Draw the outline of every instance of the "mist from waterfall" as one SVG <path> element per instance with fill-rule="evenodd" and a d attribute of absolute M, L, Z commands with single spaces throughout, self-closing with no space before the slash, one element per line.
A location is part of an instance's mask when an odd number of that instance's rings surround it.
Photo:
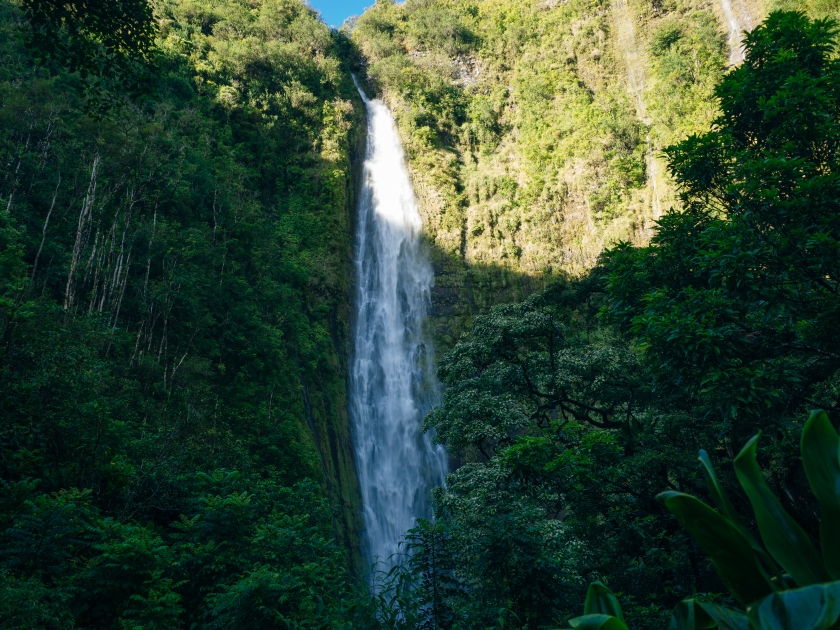
<path fill-rule="evenodd" d="M 447 468 L 446 452 L 421 431 L 423 417 L 439 399 L 439 390 L 434 373 L 434 354 L 426 329 L 433 278 L 432 267 L 419 239 L 422 225 L 392 115 L 382 101 L 368 99 L 357 82 L 366 109 L 368 132 L 356 228 L 355 267 L 357 285 L 349 398 L 357 469 L 362 497 L 366 536 L 364 550 L 371 562 L 379 560 L 387 567 L 397 563 L 398 543 L 417 518 L 431 516 L 431 488 L 443 484 Z"/>

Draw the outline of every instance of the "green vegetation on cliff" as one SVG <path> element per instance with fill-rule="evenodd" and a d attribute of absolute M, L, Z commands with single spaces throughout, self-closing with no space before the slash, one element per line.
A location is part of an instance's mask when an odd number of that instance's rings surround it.
<path fill-rule="evenodd" d="M 558 283 L 521 304 L 496 307 L 481 317 L 441 362 L 440 377 L 448 385 L 442 405 L 425 420 L 451 452 L 465 454 L 470 462 L 451 474 L 436 496 L 436 522 L 419 526 L 408 538 L 416 550 L 404 578 L 418 587 L 417 617 L 429 627 L 557 627 L 580 614 L 587 584 L 598 579 L 620 594 L 629 628 L 665 628 L 674 605 L 687 598 L 735 606 L 726 589 L 746 608 L 772 592 L 831 581 L 817 550 L 821 544 L 826 566 L 836 567 L 832 529 L 840 462 L 835 442 L 811 443 L 825 450 L 823 469 L 799 457 L 803 421 L 815 406 L 837 415 L 840 368 L 837 255 L 840 247 L 840 73 L 836 25 L 794 13 L 774 13 L 747 38 L 747 59 L 715 89 L 720 111 L 711 128 L 666 149 L 670 173 L 679 186 L 681 207 L 663 216 L 649 245 L 618 244 L 583 279 Z M 673 508 L 694 537 L 705 528 L 715 531 L 696 543 L 655 498 L 662 490 L 671 504 L 687 494 L 709 496 L 696 452 L 704 448 L 734 506 L 713 491 L 709 501 L 746 532 L 759 528 L 768 553 L 757 567 L 738 566 L 710 520 Z M 837 616 L 828 611 L 817 623 L 822 604 L 811 602 L 790 613 L 787 624 L 749 626 L 834 629 Z M 825 587 L 826 611 L 837 609 L 836 583 Z M 718 627 L 699 617 L 672 629 Z M 781 595 L 762 612 L 784 618 Z M 594 618 L 573 627 L 622 628 Z M 761 470 L 755 463 L 755 434 L 761 431 Z M 810 489 L 827 487 L 819 510 Z M 739 588 L 757 575 L 763 581 L 760 589 Z M 784 551 L 785 538 L 796 538 L 799 551 Z M 721 628 L 748 628 L 746 617 Z M 704 550 L 718 551 L 714 568 Z M 740 552 L 751 558 L 749 541 Z"/>
<path fill-rule="evenodd" d="M 593 266 L 603 247 L 623 239 L 641 243 L 649 239 L 654 221 L 675 199 L 659 153 L 662 147 L 708 126 L 716 112 L 712 91 L 726 69 L 726 41 L 710 0 L 675 0 L 664 2 L 589 0 L 477 0 L 469 2 L 442 0 L 408 0 L 401 5 L 381 0 L 357 20 L 351 34 L 366 59 L 369 83 L 392 107 L 403 139 L 436 263 L 438 315 L 459 317 L 529 290 L 497 270 L 533 279 L 582 273 Z M 454 309 L 444 306 L 448 292 L 456 293 Z M 441 339 L 448 346 L 458 334 Z"/>
<path fill-rule="evenodd" d="M 326 28 L 301 0 L 168 0 L 103 3 L 0 0 L 0 461 L 0 629 L 363 628 L 437 629 L 552 628 L 578 617 L 588 582 L 603 580 L 621 599 L 596 582 L 584 610 L 604 604 L 635 628 L 663 628 L 674 604 L 696 612 L 734 604 L 706 554 L 655 497 L 666 489 L 665 503 L 707 494 L 695 455 L 702 447 L 719 473 L 711 501 L 745 532 L 756 525 L 735 479 L 762 431 L 762 449 L 750 483 L 778 496 L 818 567 L 817 539 L 834 578 L 836 549 L 807 484 L 820 472 L 798 456 L 802 421 L 810 407 L 822 407 L 820 436 L 838 409 L 840 69 L 835 26 L 797 13 L 774 13 L 750 35 L 744 65 L 726 69 L 732 49 L 718 3 L 702 0 L 408 0 L 401 5 L 381 0 L 356 22 L 351 40 Z M 464 463 L 435 494 L 436 518 L 406 533 L 407 561 L 376 579 L 373 594 L 356 583 L 360 515 L 345 403 L 354 166 L 363 128 L 362 108 L 350 78 L 351 64 L 393 108 L 422 206 L 436 270 L 435 319 L 440 340 L 452 349 L 439 363 L 446 396 L 425 424 Z M 733 0 L 728 10 L 757 24 L 775 5 Z M 761 595 L 811 578 L 767 575 Z M 807 5 L 812 17 L 837 13 L 831 2 Z M 480 311 L 468 333 L 454 343 L 467 318 Z M 707 524 L 684 521 L 693 535 Z M 768 520 L 756 512 L 763 539 Z"/>
<path fill-rule="evenodd" d="M 362 108 L 340 54 L 343 43 L 299 0 L 172 1 L 155 4 L 155 38 L 139 94 L 110 32 L 107 18 L 74 30 L 72 20 L 109 6 L 66 4 L 78 12 L 30 23 L 16 4 L 0 2 L 0 414 L 0 626 L 7 628 L 273 628 L 287 620 L 319 627 L 349 622 L 348 552 L 358 547 L 360 513 L 346 416 L 345 371 L 350 299 L 349 257 L 353 192 L 351 159 L 360 143 Z M 35 60 L 41 34 L 54 36 L 52 53 Z M 36 9 L 54 4 L 30 1 L 24 7 Z"/>
<path fill-rule="evenodd" d="M 363 56 L 369 90 L 383 98 L 393 110 L 402 137 L 435 263 L 434 322 L 438 347 L 449 350 L 472 317 L 495 304 L 522 300 L 557 277 L 578 277 L 594 266 L 601 251 L 623 240 L 642 245 L 653 237 L 655 221 L 680 201 L 661 150 L 706 129 L 719 112 L 713 93 L 740 45 L 731 28 L 753 30 L 771 10 L 805 10 L 812 18 L 840 17 L 836 1 L 756 0 L 407 0 L 402 3 L 380 0 L 355 21 L 350 34 Z"/>

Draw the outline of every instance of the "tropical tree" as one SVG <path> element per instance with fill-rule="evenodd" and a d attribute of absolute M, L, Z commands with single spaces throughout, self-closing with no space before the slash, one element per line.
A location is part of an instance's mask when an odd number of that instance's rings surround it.
<path fill-rule="evenodd" d="M 840 237 L 840 161 L 840 67 L 836 58 L 836 27 L 831 21 L 810 20 L 800 13 L 777 12 L 746 37 L 746 61 L 724 79 L 716 90 L 722 111 L 709 132 L 689 138 L 665 151 L 671 171 L 680 188 L 683 207 L 664 216 L 649 247 L 635 248 L 625 244 L 608 251 L 604 260 L 609 270 L 610 316 L 641 343 L 661 387 L 673 387 L 706 397 L 709 412 L 738 445 L 768 423 L 780 427 L 804 406 L 837 410 L 836 384 L 840 359 L 840 300 L 838 296 Z"/>

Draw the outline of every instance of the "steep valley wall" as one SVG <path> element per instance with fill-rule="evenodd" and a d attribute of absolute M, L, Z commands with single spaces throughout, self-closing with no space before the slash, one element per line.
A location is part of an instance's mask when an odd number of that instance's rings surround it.
<path fill-rule="evenodd" d="M 439 349 L 449 349 L 473 314 L 495 303 L 518 300 L 557 278 L 578 276 L 592 267 L 603 249 L 622 240 L 646 243 L 660 214 L 679 204 L 661 150 L 689 135 L 707 130 L 717 111 L 712 90 L 723 74 L 742 59 L 740 29 L 752 30 L 771 9 L 796 7 L 817 16 L 836 11 L 814 3 L 773 3 L 754 0 L 409 0 L 399 5 L 381 1 L 359 18 L 351 35 L 363 55 L 369 88 L 383 96 L 395 113 L 406 151 L 435 264 L 434 323 Z"/>
<path fill-rule="evenodd" d="M 364 139 L 364 111 L 340 52 L 341 41 L 304 2 L 158 2 L 157 70 L 143 96 L 131 101 L 118 93 L 114 108 L 92 112 L 83 79 L 58 65 L 44 70 L 20 41 L 26 23 L 18 6 L 4 0 L 0 4 L 0 149 L 4 169 L 0 189 L 3 215 L 0 290 L 1 365 L 11 375 L 3 381 L 4 453 L 4 479 L 44 479 L 44 492 L 91 487 L 90 499 L 107 516 L 153 523 L 167 532 L 206 495 L 254 492 L 254 487 L 303 487 L 297 494 L 308 495 L 312 481 L 331 502 L 335 535 L 360 570 L 361 509 L 349 430 L 346 387 L 352 290 L 352 228 L 355 199 L 354 167 Z"/>

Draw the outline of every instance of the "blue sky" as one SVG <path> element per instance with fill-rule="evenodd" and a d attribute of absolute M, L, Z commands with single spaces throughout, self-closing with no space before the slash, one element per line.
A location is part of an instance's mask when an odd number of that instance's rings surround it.
<path fill-rule="evenodd" d="M 324 20 L 328 25 L 338 27 L 343 23 L 344 19 L 352 15 L 360 15 L 366 7 L 370 6 L 375 3 L 375 0 L 309 0 L 310 5 L 316 10 L 320 12 Z"/>

